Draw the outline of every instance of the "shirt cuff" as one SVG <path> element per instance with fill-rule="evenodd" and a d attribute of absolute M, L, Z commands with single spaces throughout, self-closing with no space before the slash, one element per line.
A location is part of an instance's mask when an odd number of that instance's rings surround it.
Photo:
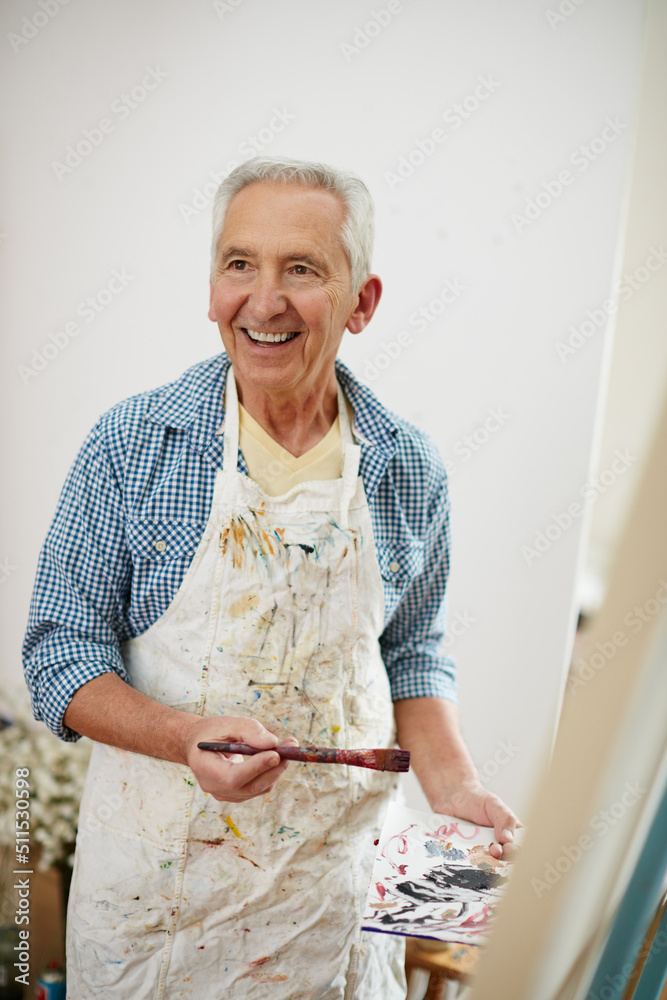
<path fill-rule="evenodd" d="M 388 673 L 393 701 L 422 697 L 440 697 L 458 703 L 455 665 L 453 660 L 446 656 L 436 658 L 417 657 L 400 660 Z"/>
<path fill-rule="evenodd" d="M 63 724 L 63 717 L 70 702 L 77 690 L 93 679 L 106 673 L 115 673 L 129 684 L 129 679 L 123 667 L 117 668 L 110 663 L 88 661 L 70 662 L 65 664 L 57 663 L 42 667 L 39 671 L 36 689 L 31 690 L 31 699 L 34 718 L 39 721 L 43 721 L 56 736 L 67 742 L 77 742 L 82 736 Z"/>

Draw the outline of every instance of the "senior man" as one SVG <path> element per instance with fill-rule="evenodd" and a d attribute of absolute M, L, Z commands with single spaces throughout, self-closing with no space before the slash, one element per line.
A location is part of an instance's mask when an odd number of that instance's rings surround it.
<path fill-rule="evenodd" d="M 484 790 L 459 733 L 452 663 L 439 647 L 448 565 L 448 500 L 443 463 L 424 434 L 391 413 L 335 359 L 345 330 L 359 334 L 371 320 L 381 295 L 381 280 L 370 272 L 374 206 L 361 180 L 321 164 L 254 158 L 230 173 L 216 194 L 209 317 L 218 324 L 226 353 L 191 368 L 174 383 L 123 402 L 100 419 L 70 472 L 40 562 L 24 654 L 35 714 L 66 741 L 89 735 L 95 742 L 82 806 L 68 917 L 68 987 L 73 1000 L 271 998 L 390 1000 L 404 996 L 402 939 L 359 932 L 360 916 L 380 825 L 397 776 L 344 766 L 286 765 L 273 748 L 287 742 L 352 747 L 400 746 L 411 750 L 413 767 L 433 808 L 495 827 L 497 857 L 511 840 L 517 819 L 498 798 Z M 228 740 L 248 742 L 263 751 L 252 757 L 212 754 L 198 748 L 199 741 Z"/>

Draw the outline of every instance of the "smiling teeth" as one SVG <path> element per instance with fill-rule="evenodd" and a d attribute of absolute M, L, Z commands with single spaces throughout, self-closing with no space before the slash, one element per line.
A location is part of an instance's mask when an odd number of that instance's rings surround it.
<path fill-rule="evenodd" d="M 248 329 L 246 331 L 252 340 L 258 342 L 265 342 L 269 343 L 284 342 L 296 336 L 298 331 L 296 332 L 289 332 L 278 334 L 265 333 Z"/>

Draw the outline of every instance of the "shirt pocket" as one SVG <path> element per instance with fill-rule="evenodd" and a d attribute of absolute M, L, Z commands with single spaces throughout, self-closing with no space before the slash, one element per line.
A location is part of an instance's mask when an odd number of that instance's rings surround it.
<path fill-rule="evenodd" d="M 127 545 L 132 562 L 131 616 L 137 632 L 144 632 L 164 614 L 177 594 L 195 554 L 206 526 L 203 522 L 192 522 L 161 520 L 128 519 L 125 526 Z"/>
<path fill-rule="evenodd" d="M 423 571 L 425 566 L 425 543 L 406 532 L 398 541 L 387 544 L 378 544 L 376 548 L 378 563 L 384 591 L 385 604 L 384 627 L 388 625 L 410 587 Z"/>
<path fill-rule="evenodd" d="M 204 522 L 189 522 L 162 520 L 149 520 L 127 519 L 126 524 L 126 535 L 128 547 L 135 565 L 145 560 L 167 562 L 177 559 L 191 559 L 197 548 L 205 527 Z"/>

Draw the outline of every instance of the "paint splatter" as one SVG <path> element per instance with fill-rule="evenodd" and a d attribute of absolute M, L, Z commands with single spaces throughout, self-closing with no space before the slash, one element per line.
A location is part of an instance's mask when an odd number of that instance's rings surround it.
<path fill-rule="evenodd" d="M 230 816 L 226 816 L 225 821 L 227 825 L 237 838 L 245 840 L 241 833 L 232 820 Z"/>
<path fill-rule="evenodd" d="M 285 836 L 290 839 L 299 835 L 299 831 L 294 828 L 287 826 L 281 826 L 277 833 L 278 835 Z"/>
<path fill-rule="evenodd" d="M 451 844 L 445 844 L 440 841 L 428 840 L 425 844 L 426 853 L 431 857 L 440 857 L 455 860 L 464 860 L 466 856 L 465 852 L 459 849 L 451 847 Z"/>
<path fill-rule="evenodd" d="M 494 905 L 500 897 L 508 880 L 510 863 L 490 857 L 486 845 L 493 840 L 493 830 L 448 817 L 438 816 L 394 805 L 389 811 L 379 840 L 378 851 L 362 924 L 362 928 L 411 936 L 421 936 L 462 943 L 482 943 L 488 930 Z"/>

